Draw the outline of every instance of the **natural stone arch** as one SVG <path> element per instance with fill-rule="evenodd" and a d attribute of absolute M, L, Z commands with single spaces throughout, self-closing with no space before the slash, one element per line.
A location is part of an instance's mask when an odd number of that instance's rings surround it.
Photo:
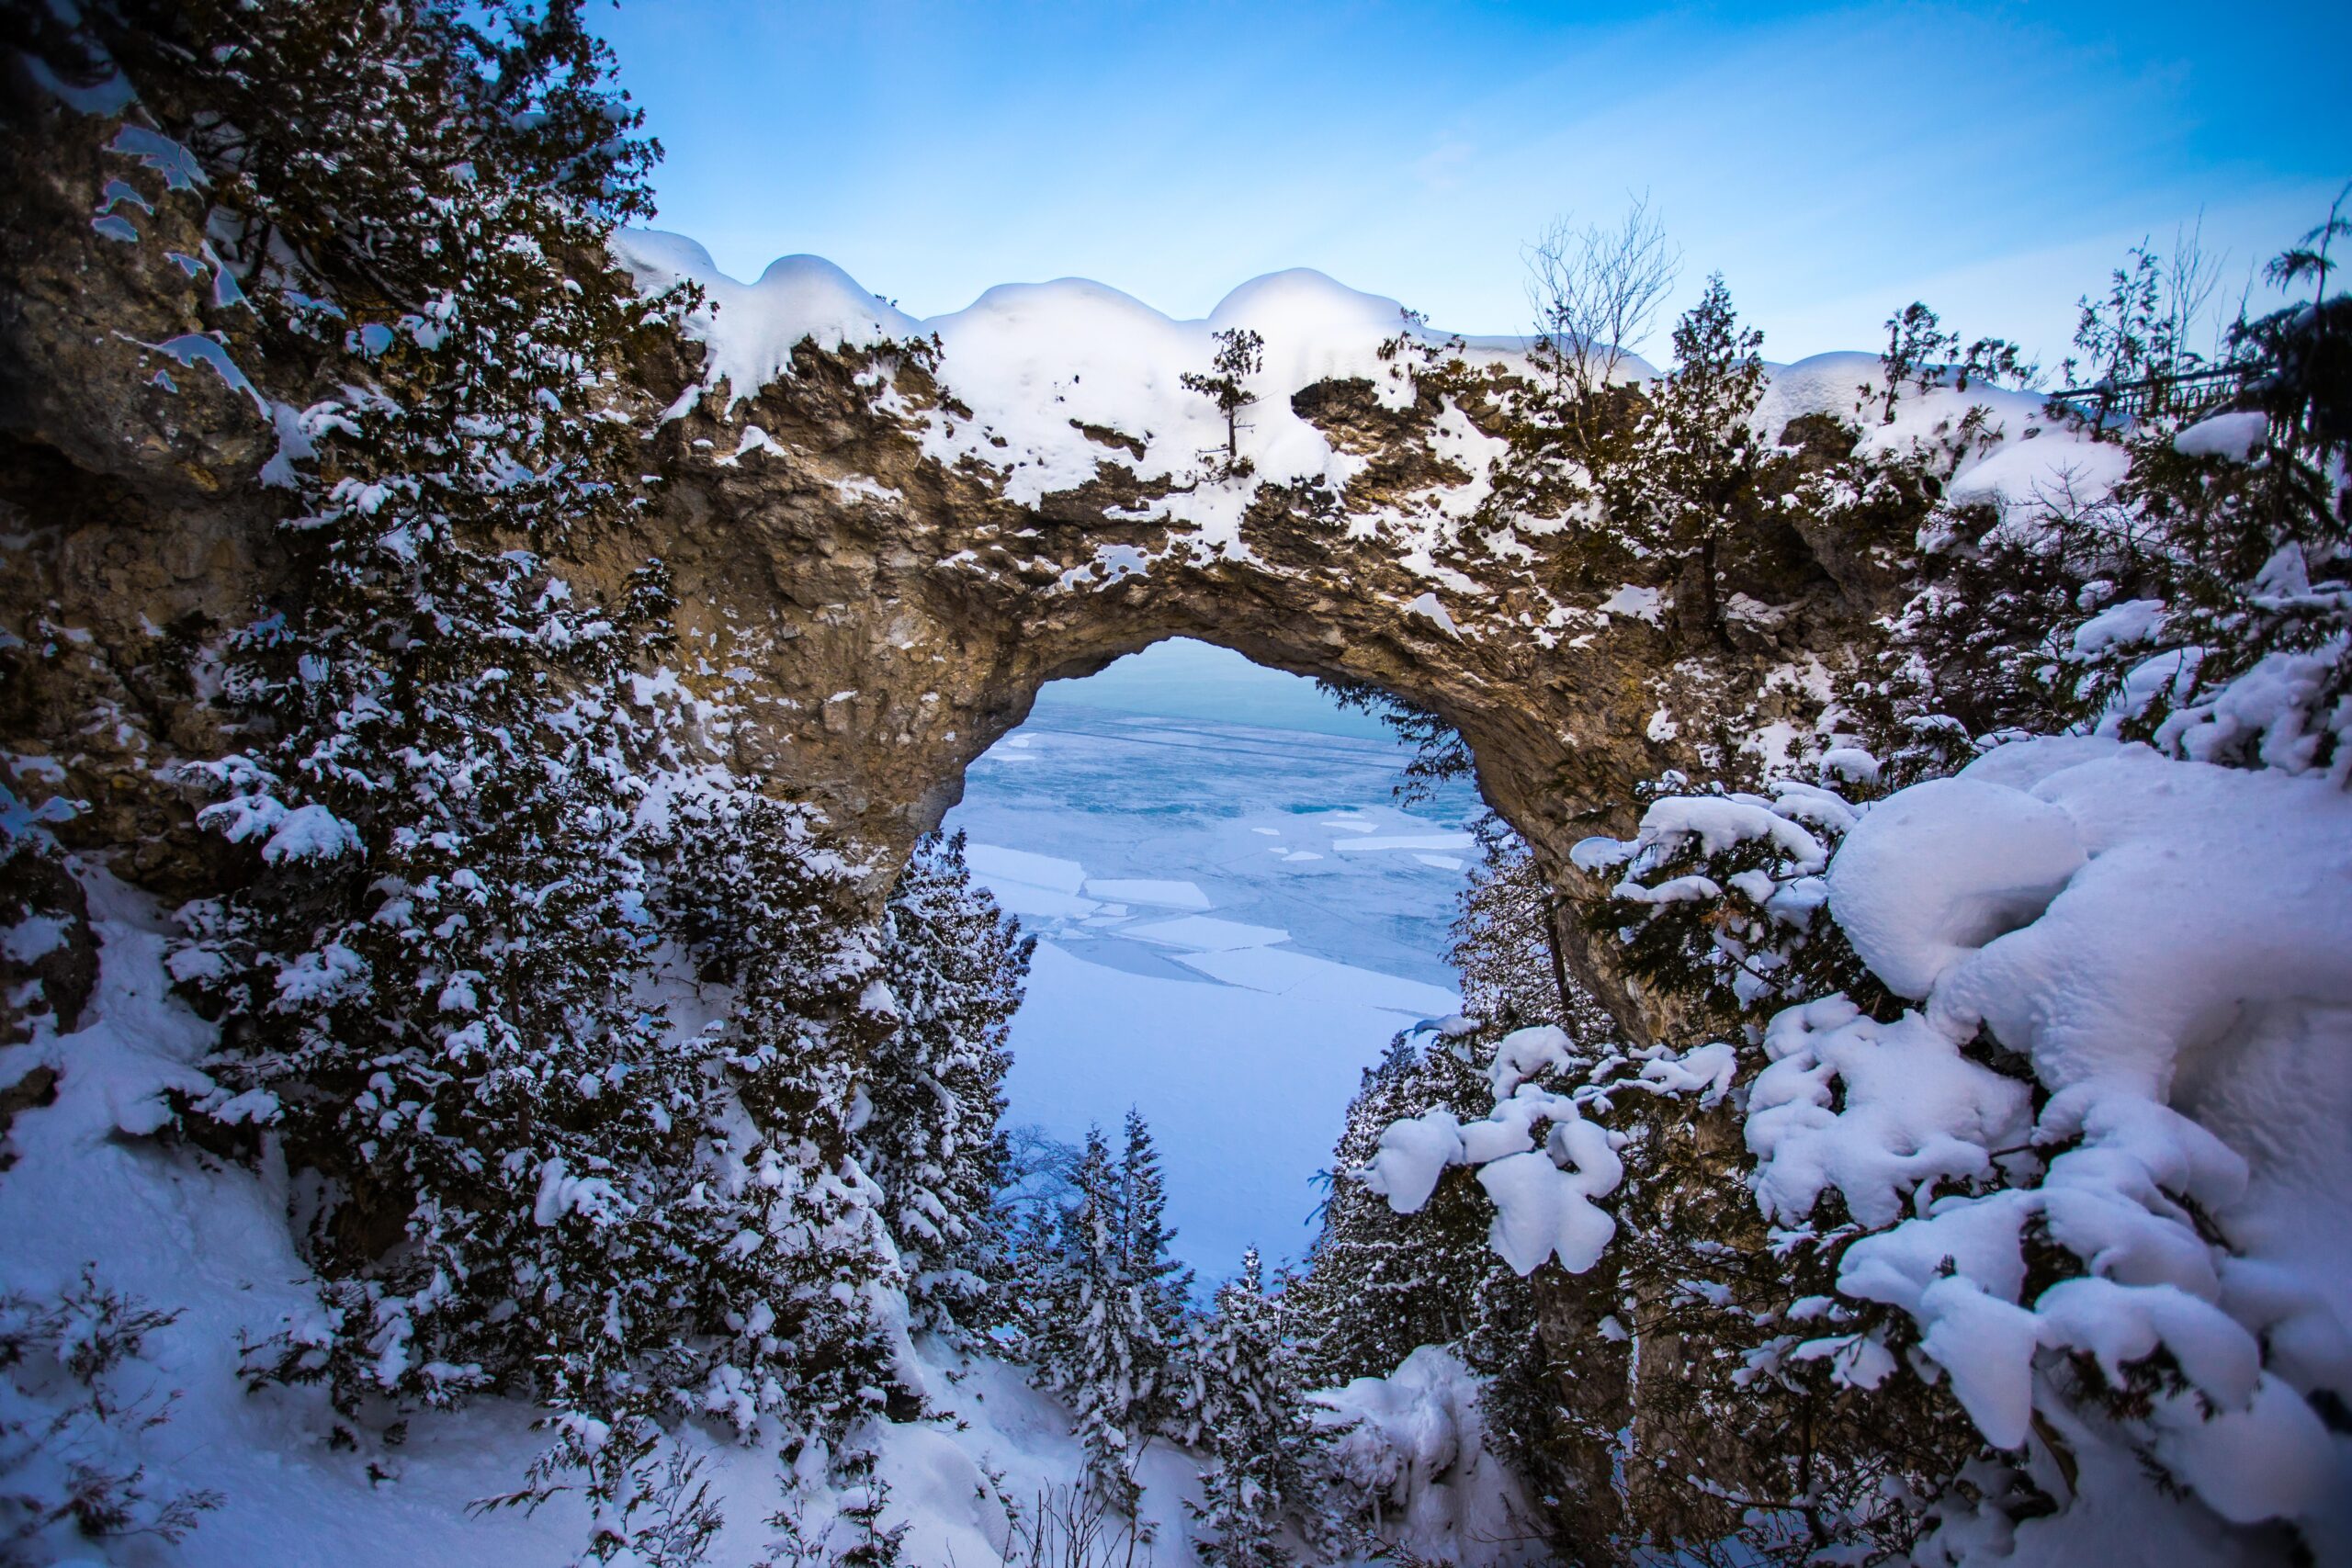
<path fill-rule="evenodd" d="M 651 555 L 673 570 L 686 678 L 732 692 L 747 718 L 723 737 L 736 761 L 822 807 L 835 828 L 876 853 L 876 899 L 912 841 L 944 815 L 970 761 L 1023 719 L 1038 688 L 1173 635 L 1195 637 L 1292 671 L 1370 683 L 1456 725 L 1476 754 L 1480 788 L 1564 885 L 1569 847 L 1589 832 L 1630 830 L 1632 785 L 1669 767 L 1698 767 L 1708 716 L 1730 707 L 1804 722 L 1806 697 L 1773 674 L 1836 651 L 1884 591 L 1868 554 L 1796 525 L 1743 543 L 1722 584 L 1769 609 L 1732 626 L 1732 645 L 1682 640 L 1672 628 L 1670 575 L 1596 566 L 1566 519 L 1493 519 L 1473 505 L 1495 449 L 1493 407 L 1440 393 L 1374 351 L 1385 338 L 1431 348 L 1443 341 L 1399 329 L 1395 305 L 1303 274 L 1245 285 L 1205 322 L 1172 322 L 1091 284 L 993 291 L 952 326 L 899 318 L 826 265 L 800 259 L 769 275 L 797 305 L 818 299 L 808 331 L 761 317 L 763 283 L 726 297 L 776 348 L 763 360 L 738 343 L 676 341 L 626 367 L 658 500 L 629 531 L 582 543 L 567 572 L 609 592 Z M 10 365 L 47 368 L 0 386 L 0 497 L 38 521 L 40 544 L 0 586 L 0 610 L 78 629 L 58 658 L 20 670 L 13 701 L 23 744 L 62 761 L 59 788 L 95 803 L 76 830 L 96 846 L 134 845 L 133 876 L 176 897 L 208 886 L 216 847 L 188 826 L 189 799 L 145 753 L 204 754 L 220 716 L 169 682 L 164 628 L 234 626 L 288 590 L 261 469 L 276 440 L 242 395 L 204 377 L 161 395 L 135 344 L 189 329 L 187 290 L 91 232 L 76 204 L 99 171 L 93 152 L 34 172 L 43 213 L 12 260 L 21 309 L 5 328 Z M 1259 321 L 1271 329 L 1251 477 L 1207 473 L 1190 449 L 1224 434 L 1204 399 L 1200 429 L 1125 429 L 1095 408 L 1062 418 L 1054 367 L 1088 344 L 1028 329 L 1041 300 L 1074 294 L 1085 331 L 1131 334 L 1130 375 L 1206 367 L 1212 328 Z M 1049 426 L 1066 447 L 1048 484 L 993 459 L 1001 424 L 1029 444 Z M 1632 1029 L 1649 1029 L 1606 960 L 1568 931 L 1573 966 Z M 1030 379 L 982 398 L 971 372 L 1024 354 Z M 1514 345 L 1476 343 L 1441 351 L 1510 373 Z M 1860 367 L 1836 366 L 1803 382 L 1847 396 Z M 945 346 L 936 362 L 902 345 L 937 324 Z M 1767 426 L 1813 412 L 1774 390 Z M 1191 417 L 1165 388 L 1154 422 Z M 93 711 L 138 721 L 91 728 Z"/>
<path fill-rule="evenodd" d="M 960 407 L 956 342 L 936 369 L 877 343 L 792 335 L 786 375 L 746 364 L 742 398 L 695 343 L 666 346 L 629 367 L 659 501 L 632 530 L 578 545 L 565 571 L 610 593 L 651 555 L 673 569 L 685 678 L 732 692 L 744 716 L 717 741 L 876 853 L 867 897 L 878 901 L 909 846 L 946 810 L 968 762 L 1024 718 L 1039 687 L 1172 635 L 1195 636 L 1283 669 L 1367 682 L 1430 709 L 1459 728 L 1476 752 L 1482 789 L 1565 884 L 1569 846 L 1590 831 L 1629 829 L 1633 784 L 1668 767 L 1699 766 L 1708 716 L 1759 699 L 1754 716 L 1805 718 L 1797 692 L 1765 693 L 1773 672 L 1836 651 L 1885 589 L 1856 542 L 1791 528 L 1744 542 L 1723 582 L 1767 609 L 1732 626 L 1732 646 L 1680 640 L 1661 615 L 1676 586 L 1664 572 L 1597 573 L 1565 521 L 1489 524 L 1463 502 L 1480 484 L 1481 411 L 1392 379 L 1364 354 L 1265 386 L 1269 404 L 1333 461 L 1320 488 L 1269 456 L 1251 479 L 1204 480 L 1136 429 L 1069 423 L 1094 455 L 1083 472 L 1025 487 L 983 457 L 931 440 L 939 412 Z M 35 658 L 1 649 L 11 742 L 44 758 L 54 790 L 93 804 L 63 831 L 147 888 L 180 897 L 219 886 L 219 840 L 192 829 L 193 795 L 154 760 L 218 750 L 220 715 L 172 678 L 175 637 L 237 625 L 288 591 L 273 498 L 257 481 L 276 437 L 242 395 L 207 377 L 159 392 L 136 345 L 201 327 L 179 282 L 90 231 L 85 201 L 103 175 L 94 150 L 32 171 L 19 184 L 39 209 L 0 256 L 16 307 L 0 329 L 0 525 L 33 541 L 0 577 L 6 623 L 69 627 Z M 1593 1330 L 1612 1302 L 1607 1263 L 1589 1276 L 1545 1276 L 1542 1309 L 1546 1343 L 1585 1358 L 1560 1397 L 1599 1432 L 1629 1420 L 1627 1370 Z M 1577 973 L 1637 1032 L 1659 1021 L 1614 978 L 1606 944 L 1567 933 Z M 1181 503 L 1216 484 L 1238 524 L 1214 537 Z M 1208 324 L 1162 323 L 1169 353 L 1197 353 Z M 1592 1499 L 1607 1498 L 1611 1456 L 1598 1445 L 1587 1456 Z M 1671 1377 L 1658 1344 L 1644 1343 L 1645 1379 Z M 1859 365 L 1812 378 L 1847 398 Z M 1783 402 L 1765 416 L 1774 433 L 1810 409 Z M 1383 301 L 1341 324 L 1363 329 Z"/>
<path fill-rule="evenodd" d="M 1338 492 L 1248 479 L 1239 537 L 1213 548 L 1151 505 L 1182 491 L 1119 429 L 1087 430 L 1101 453 L 1084 483 L 1015 501 L 997 474 L 923 450 L 919 417 L 955 396 L 953 378 L 879 349 L 823 352 L 803 340 L 788 369 L 741 400 L 686 386 L 660 437 L 667 494 L 654 536 L 675 574 L 686 637 L 758 718 L 737 737 L 737 761 L 819 806 L 889 868 L 960 796 L 963 769 L 1024 718 L 1046 681 L 1086 674 L 1168 636 L 1193 637 L 1292 672 L 1365 683 L 1438 714 L 1471 746 L 1483 796 L 1528 840 L 1555 882 L 1570 882 L 1569 847 L 1594 831 L 1629 832 L 1634 783 L 1694 761 L 1700 721 L 1731 697 L 1802 705 L 1802 692 L 1768 690 L 1770 671 L 1829 645 L 1869 601 L 1868 584 L 1841 585 L 1792 530 L 1751 550 L 1724 587 L 1777 606 L 1769 625 L 1744 626 L 1738 646 L 1685 647 L 1654 609 L 1673 584 L 1586 581 L 1568 530 L 1524 531 L 1499 542 L 1450 518 L 1431 527 L 1432 502 L 1476 481 L 1433 436 L 1462 411 L 1426 395 L 1392 406 L 1368 378 L 1324 379 L 1289 394 L 1290 411 L 1362 462 L 1354 481 Z M 1659 1022 L 1624 987 L 1606 951 L 1566 931 L 1570 967 L 1640 1035 Z"/>

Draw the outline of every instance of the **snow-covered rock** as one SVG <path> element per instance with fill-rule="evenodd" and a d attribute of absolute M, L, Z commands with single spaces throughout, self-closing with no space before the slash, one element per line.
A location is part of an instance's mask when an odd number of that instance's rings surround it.
<path fill-rule="evenodd" d="M 1503 1563 L 1543 1560 L 1542 1544 L 1530 1522 L 1536 1517 L 1517 1480 L 1489 1449 L 1478 1398 L 1482 1384 L 1452 1350 L 1425 1345 L 1416 1349 L 1386 1378 L 1362 1378 L 1316 1397 L 1329 1408 L 1327 1422 L 1341 1430 L 1335 1445 L 1336 1466 L 1351 1485 L 1374 1500 L 1378 1532 L 1394 1547 L 1423 1560 L 1457 1563 Z"/>

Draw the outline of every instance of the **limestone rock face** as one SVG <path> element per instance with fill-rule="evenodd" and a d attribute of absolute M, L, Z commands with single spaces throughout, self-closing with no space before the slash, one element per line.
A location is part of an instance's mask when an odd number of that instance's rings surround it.
<path fill-rule="evenodd" d="M 1325 474 L 1237 473 L 1213 460 L 1169 461 L 1162 434 L 1069 418 L 1093 468 L 1046 487 L 1022 476 L 1017 446 L 965 402 L 956 342 L 936 357 L 888 342 L 835 348 L 805 339 L 763 386 L 700 385 L 706 345 L 685 341 L 634 367 L 657 505 L 636 531 L 590 541 L 571 570 L 604 586 L 656 555 L 675 572 L 686 678 L 733 692 L 754 719 L 731 736 L 735 762 L 822 807 L 839 830 L 896 859 L 958 798 L 966 764 L 1024 718 L 1039 687 L 1180 634 L 1299 673 L 1370 683 L 1443 716 L 1474 748 L 1481 789 L 1565 880 L 1570 844 L 1591 832 L 1631 830 L 1624 806 L 1635 781 L 1702 761 L 1712 716 L 1740 709 L 1804 724 L 1819 707 L 1819 669 L 1881 590 L 1867 575 L 1836 570 L 1834 542 L 1786 534 L 1729 561 L 1722 592 L 1763 607 L 1727 646 L 1676 634 L 1672 581 L 1596 580 L 1570 523 L 1481 523 L 1478 411 L 1351 372 L 1271 389 L 1266 413 L 1334 455 Z M 27 212 L 0 243 L 1 722 L 27 799 L 59 792 L 89 803 L 67 835 L 158 890 L 185 895 L 215 874 L 167 763 L 218 750 L 224 716 L 206 704 L 203 649 L 287 592 L 273 533 L 283 504 L 259 476 L 277 446 L 270 415 L 206 366 L 178 365 L 151 346 L 217 319 L 165 248 L 201 242 L 198 200 L 154 188 L 137 244 L 93 230 L 98 191 L 138 171 L 61 110 L 62 125 L 16 147 L 6 171 Z M 1645 1033 L 1651 1022 L 1596 951 L 1577 955 L 1579 975 Z M 300 366 L 246 366 L 264 397 L 300 407 L 311 392 Z M 990 330 L 1017 333 L 1020 318 L 999 310 Z"/>
<path fill-rule="evenodd" d="M 15 790 L 29 801 L 62 795 L 82 807 L 62 835 L 78 845 L 107 849 L 122 874 L 173 896 L 198 891 L 214 875 L 216 849 L 193 829 L 190 803 L 168 776 L 170 759 L 217 752 L 220 716 L 203 703 L 202 646 L 275 592 L 270 526 L 278 508 L 257 477 L 278 443 L 254 394 L 233 389 L 205 362 L 186 364 L 155 347 L 209 331 L 213 294 L 170 257 L 203 253 L 205 208 L 191 193 L 172 193 L 129 157 L 105 152 L 99 121 L 51 108 L 27 134 L 0 135 L 0 178 L 17 197 L 13 221 L 0 227 L 0 750 L 17 754 Z M 134 203 L 109 189 L 117 180 L 141 198 Z M 121 220 L 101 231 L 96 215 Z"/>
<path fill-rule="evenodd" d="M 952 393 L 952 367 L 895 367 L 898 413 L 882 413 L 858 393 L 878 358 L 822 353 L 804 343 L 788 373 L 729 411 L 714 391 L 654 437 L 665 497 L 651 538 L 614 543 L 661 554 L 675 570 L 690 664 L 745 694 L 763 723 L 741 736 L 738 763 L 767 773 L 865 840 L 901 851 L 959 798 L 964 767 L 1023 719 L 1044 682 L 1082 675 L 1170 635 L 1197 637 L 1300 674 L 1369 683 L 1444 716 L 1473 747 L 1481 790 L 1565 881 L 1569 846 L 1595 831 L 1631 832 L 1632 785 L 1670 766 L 1699 767 L 1714 716 L 1742 709 L 1805 725 L 1819 709 L 1817 676 L 1874 594 L 1840 586 L 1792 533 L 1746 557 L 1723 586 L 1771 612 L 1736 626 L 1731 646 L 1679 638 L 1672 629 L 1673 585 L 1588 581 L 1569 533 L 1521 531 L 1493 544 L 1467 526 L 1430 526 L 1433 503 L 1474 477 L 1431 451 L 1431 430 L 1448 411 L 1423 401 L 1382 408 L 1361 380 L 1316 381 L 1292 397 L 1294 412 L 1366 461 L 1345 491 L 1247 477 L 1238 538 L 1210 543 L 1178 520 L 1137 521 L 1152 502 L 1218 480 L 1148 469 L 1107 431 L 1091 479 L 1018 505 L 979 464 L 946 465 L 922 450 L 922 416 Z M 1625 1004 L 1604 953 L 1579 958 L 1580 977 Z M 746 427 L 767 438 L 744 451 Z"/>

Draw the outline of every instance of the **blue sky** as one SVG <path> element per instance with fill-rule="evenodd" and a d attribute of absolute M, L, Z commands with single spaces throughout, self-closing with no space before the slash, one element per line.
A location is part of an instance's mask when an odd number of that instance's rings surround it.
<path fill-rule="evenodd" d="M 994 283 L 1090 276 L 1177 316 L 1198 316 L 1247 277 L 1300 265 L 1426 310 L 1437 325 L 1473 333 L 1523 329 L 1521 244 L 1556 212 L 1608 217 L 1645 188 L 1686 254 L 1683 297 L 1719 268 L 1775 358 L 1875 344 L 1889 309 L 1923 297 L 1966 333 L 2006 333 L 2055 362 L 2073 329 L 2073 303 L 2139 238 L 2202 217 L 2208 250 L 2227 250 L 2233 280 L 2316 220 L 2352 169 L 2352 7 L 2096 4 L 1869 7 L 1364 4 L 723 4 L 718 0 L 629 0 L 605 23 L 669 158 L 657 177 L 663 226 L 694 235 L 739 277 L 796 251 L 824 255 L 918 316 L 958 309 Z"/>

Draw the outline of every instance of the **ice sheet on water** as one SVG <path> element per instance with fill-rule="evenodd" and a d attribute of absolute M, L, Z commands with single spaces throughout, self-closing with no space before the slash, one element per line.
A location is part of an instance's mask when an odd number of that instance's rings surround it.
<path fill-rule="evenodd" d="M 1198 885 L 1188 880 L 1116 879 L 1089 879 L 1085 884 L 1085 892 L 1098 898 L 1204 912 L 1214 907 Z"/>
<path fill-rule="evenodd" d="M 1431 834 L 1379 835 L 1351 840 L 1336 840 L 1332 848 L 1340 852 L 1362 852 L 1385 851 L 1436 851 L 1470 848 L 1476 841 L 1467 831 Z"/>
<path fill-rule="evenodd" d="M 1346 1100 L 1399 1027 L 1458 1009 L 1443 955 L 1477 799 L 1464 784 L 1405 812 L 1390 801 L 1406 754 L 1389 739 L 1116 710 L 1042 697 L 1028 725 L 973 764 L 947 828 L 967 832 L 974 869 L 1041 942 L 1023 1007 L 1013 1022 L 1010 1119 L 1076 1139 L 1091 1121 L 1114 1127 L 1131 1105 L 1149 1118 L 1169 1168 L 1177 1255 L 1212 1283 L 1254 1242 L 1274 1259 L 1295 1258 L 1312 1236 L 1313 1174 L 1328 1166 Z M 1332 844 L 1380 839 L 1418 840 L 1398 852 L 1328 855 Z M 1272 692 L 1247 712 L 1280 711 Z"/>
<path fill-rule="evenodd" d="M 1080 891 L 1085 880 L 1083 868 L 1079 862 L 985 843 L 969 843 L 967 849 L 967 861 L 975 874 L 992 886 L 999 883 L 1012 883 L 1073 896 Z"/>
<path fill-rule="evenodd" d="M 1127 928 L 1126 934 L 1138 939 L 1198 953 L 1223 953 L 1239 949 L 1261 948 L 1288 940 L 1289 933 L 1283 929 L 1256 926 L 1204 916 L 1193 916 Z"/>
<path fill-rule="evenodd" d="M 1459 1006 L 1459 996 L 1448 989 L 1265 945 L 1177 954 L 1176 962 L 1229 985 L 1302 998 L 1350 1003 L 1397 1013 L 1404 1023 L 1451 1011 Z"/>

